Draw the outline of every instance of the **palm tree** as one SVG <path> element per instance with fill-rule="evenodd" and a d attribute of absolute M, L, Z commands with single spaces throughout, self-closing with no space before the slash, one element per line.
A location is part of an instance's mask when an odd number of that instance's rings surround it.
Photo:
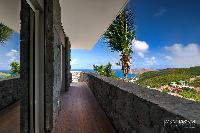
<path fill-rule="evenodd" d="M 111 52 L 115 52 L 113 51 L 119 52 L 121 57 L 120 62 L 122 63 L 119 63 L 122 67 L 123 72 L 125 81 L 127 79 L 127 75 L 130 69 L 131 61 L 132 48 L 132 42 L 134 38 L 135 40 L 135 28 L 133 14 L 130 9 L 125 9 L 119 14 L 103 35 L 108 45 L 111 49 Z"/>
<path fill-rule="evenodd" d="M 1 23 L 0 24 L 0 45 L 9 39 L 11 35 L 13 32 L 13 30 Z"/>

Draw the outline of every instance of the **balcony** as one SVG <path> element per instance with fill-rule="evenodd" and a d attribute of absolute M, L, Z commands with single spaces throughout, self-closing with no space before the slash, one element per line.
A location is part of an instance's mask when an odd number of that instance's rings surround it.
<path fill-rule="evenodd" d="M 128 133 L 132 132 L 143 133 L 150 132 L 154 133 L 161 132 L 171 132 L 169 133 L 178 132 L 199 133 L 200 129 L 200 117 L 199 113 L 200 107 L 200 103 L 198 103 L 169 95 L 156 91 L 138 87 L 138 86 L 131 83 L 126 83 L 122 81 L 118 81 L 110 78 L 98 76 L 94 74 L 82 73 L 79 79 L 80 82 L 73 82 L 69 88 L 70 89 L 61 96 L 61 105 L 58 111 L 58 116 L 55 121 L 54 127 L 52 133 L 62 133 L 66 132 L 71 133 L 107 133 L 124 132 Z M 19 110 L 20 106 L 18 102 L 16 102 L 0 112 L 0 123 L 4 123 L 0 125 L 0 132 L 4 132 L 19 133 Z M 185 124 L 175 123 L 171 125 L 165 121 L 167 120 L 176 121 L 180 120 L 190 122 Z"/>

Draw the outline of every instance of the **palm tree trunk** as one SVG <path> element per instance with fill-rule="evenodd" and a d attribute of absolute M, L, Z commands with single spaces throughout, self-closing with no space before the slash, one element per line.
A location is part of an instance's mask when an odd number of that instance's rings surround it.
<path fill-rule="evenodd" d="M 122 58 L 120 59 L 122 63 L 122 68 L 124 76 L 124 80 L 127 80 L 127 76 L 129 72 L 130 68 L 130 57 L 127 55 L 122 55 Z"/>

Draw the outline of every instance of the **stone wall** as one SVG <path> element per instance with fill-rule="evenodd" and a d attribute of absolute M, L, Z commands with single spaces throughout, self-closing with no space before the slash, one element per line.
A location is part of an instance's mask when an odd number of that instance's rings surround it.
<path fill-rule="evenodd" d="M 54 49 L 53 51 L 54 45 L 53 46 L 54 42 L 53 23 L 53 1 L 51 0 L 46 0 L 44 5 L 45 5 L 45 42 L 45 53 L 46 51 L 45 58 L 45 124 L 46 130 L 51 130 L 53 127 L 53 93 L 54 75 L 54 69 L 53 65 L 54 59 Z"/>
<path fill-rule="evenodd" d="M 61 41 L 64 40 L 65 36 L 63 32 L 61 21 L 61 8 L 58 0 L 53 0 L 53 25 L 54 41 L 53 45 L 54 51 L 54 60 L 53 64 L 54 74 L 53 94 L 53 125 L 56 121 L 56 117 L 57 118 L 59 112 L 59 108 L 60 104 L 59 105 L 61 95 L 62 83 L 62 51 L 63 53 L 62 49 L 64 42 Z"/>
<path fill-rule="evenodd" d="M 70 53 L 70 49 L 69 38 L 67 41 L 66 37 L 65 33 L 64 33 L 61 21 L 61 8 L 59 2 L 59 0 L 46 0 L 45 3 L 45 26 L 46 44 L 45 48 L 46 47 L 45 53 L 46 51 L 45 60 L 45 102 L 46 126 L 46 130 L 51 131 L 56 121 L 56 119 L 59 113 L 60 107 L 60 102 L 61 94 L 67 90 L 68 84 L 68 75 L 66 75 L 66 73 L 71 70 L 67 68 L 69 68 L 68 62 L 69 60 L 68 54 Z"/>
<path fill-rule="evenodd" d="M 45 81 L 44 88 L 45 98 L 44 103 L 45 101 L 45 128 L 46 132 L 51 131 L 58 115 L 60 107 L 60 99 L 62 90 L 67 90 L 65 87 L 70 85 L 64 81 L 68 82 L 68 77 L 66 77 L 65 73 L 69 73 L 70 69 L 69 64 L 70 60 L 70 56 L 65 56 L 70 54 L 70 47 L 69 38 L 66 42 L 66 36 L 63 30 L 61 22 L 61 8 L 58 0 L 45 0 L 44 6 L 45 6 L 44 14 L 44 18 L 45 38 L 44 37 L 45 43 L 45 75 L 44 79 Z M 29 90 L 30 84 L 29 79 L 31 75 L 29 71 L 30 67 L 30 38 L 33 37 L 30 33 L 31 31 L 31 27 L 33 20 L 32 16 L 33 12 L 32 12 L 30 7 L 26 0 L 21 0 L 21 9 L 20 16 L 21 22 L 20 41 L 21 39 L 20 46 L 20 67 L 21 65 L 20 80 L 24 82 L 22 82 L 22 89 L 20 89 L 20 95 L 22 95 L 20 105 L 20 116 L 20 132 L 29 132 L 29 114 L 28 110 L 30 109 L 29 102 Z M 68 64 L 64 63 L 68 60 Z"/>
<path fill-rule="evenodd" d="M 13 103 L 17 102 L 20 98 L 20 96 L 19 91 L 21 86 L 20 85 L 20 79 L 18 78 L 14 78 L 12 79 L 8 79 L 0 80 L 0 110 L 4 109 L 4 108 Z"/>
<path fill-rule="evenodd" d="M 62 37 L 64 39 L 62 45 L 63 43 L 62 48 L 62 82 L 61 91 L 64 92 L 66 91 L 66 86 L 65 88 L 66 82 L 66 75 L 65 77 L 66 73 L 66 62 L 65 64 L 67 56 L 66 55 L 66 51 L 67 53 L 66 48 L 65 37 L 66 36 Z M 63 32 L 64 34 L 64 29 Z"/>
<path fill-rule="evenodd" d="M 132 83 L 126 83 L 122 81 L 116 80 L 106 77 L 104 77 L 93 74 L 82 73 L 80 79 L 81 83 L 83 81 L 87 83 L 93 93 L 101 106 L 117 131 L 117 132 L 122 133 L 200 133 L 200 103 L 197 103 L 177 97 L 172 96 L 166 93 L 162 93 L 158 91 L 140 87 Z M 195 120 L 196 124 L 190 125 L 181 126 L 179 123 L 176 128 L 177 121 L 176 124 L 170 124 L 166 123 L 164 125 L 164 120 L 170 120 L 171 123 L 177 120 L 185 120 L 183 121 L 190 120 Z M 189 126 L 190 128 L 186 127 Z"/>
<path fill-rule="evenodd" d="M 66 79 L 66 89 L 68 89 L 70 85 L 70 84 L 72 81 L 72 75 L 70 71 L 71 69 L 70 60 L 71 62 L 71 44 L 69 40 L 69 37 L 67 37 L 65 38 L 66 46 L 66 75 L 65 73 Z"/>
<path fill-rule="evenodd" d="M 30 52 L 30 42 L 31 34 L 30 36 L 31 31 L 30 27 L 31 23 L 31 9 L 29 5 L 26 0 L 21 0 L 21 5 L 20 18 L 21 22 L 20 39 L 20 80 L 22 81 L 21 86 L 22 84 L 22 89 L 20 89 L 20 93 L 21 97 L 20 102 L 20 132 L 23 133 L 28 133 L 29 131 L 29 91 L 29 79 L 30 75 L 29 71 L 30 67 Z"/>

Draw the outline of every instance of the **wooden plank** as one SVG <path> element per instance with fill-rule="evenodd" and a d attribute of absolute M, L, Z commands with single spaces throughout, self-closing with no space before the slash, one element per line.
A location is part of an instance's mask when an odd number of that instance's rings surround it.
<path fill-rule="evenodd" d="M 80 83 L 72 83 L 70 89 L 69 87 L 69 91 L 65 93 L 62 97 L 62 102 L 61 104 L 62 108 L 54 128 L 53 133 L 114 133 L 116 132 L 109 121 L 105 114 L 96 100 L 94 96 L 86 84 L 87 83 L 82 83 L 78 82 Z"/>
<path fill-rule="evenodd" d="M 0 133 L 20 133 L 20 106 L 19 102 L 16 103 L 11 105 L 6 108 L 0 112 Z"/>

